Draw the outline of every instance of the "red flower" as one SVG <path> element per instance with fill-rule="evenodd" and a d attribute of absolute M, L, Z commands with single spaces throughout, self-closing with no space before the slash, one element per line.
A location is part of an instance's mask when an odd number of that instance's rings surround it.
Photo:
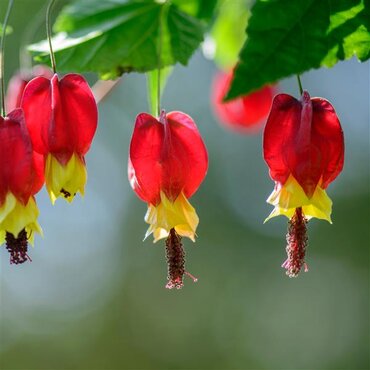
<path fill-rule="evenodd" d="M 44 182 L 43 173 L 43 158 L 33 152 L 31 141 L 25 123 L 22 109 L 16 109 L 10 113 L 4 118 L 0 116 L 0 244 L 6 242 L 6 247 L 11 254 L 10 262 L 17 264 L 25 262 L 29 258 L 27 254 L 27 241 L 30 240 L 33 244 L 34 232 L 43 233 L 37 221 L 38 214 L 39 212 L 35 201 L 34 196 L 41 188 Z"/>
<path fill-rule="evenodd" d="M 263 147 L 265 160 L 270 170 L 270 176 L 275 182 L 275 188 L 267 201 L 275 207 L 267 220 L 275 216 L 284 215 L 291 219 L 287 237 L 288 243 L 287 249 L 288 258 L 282 266 L 286 268 L 288 276 L 296 276 L 304 264 L 305 249 L 307 244 L 306 226 L 307 220 L 313 217 L 328 220 L 331 224 L 331 211 L 332 203 L 325 190 L 328 186 L 339 174 L 343 168 L 344 158 L 344 139 L 340 123 L 332 105 L 327 100 L 320 98 L 310 98 L 308 93 L 304 92 L 300 101 L 286 94 L 280 94 L 275 97 L 265 129 Z"/>
<path fill-rule="evenodd" d="M 275 93 L 275 89 L 271 86 L 267 85 L 256 91 L 242 97 L 226 102 L 222 101 L 229 89 L 233 76 L 233 70 L 228 73 L 218 72 L 215 77 L 212 88 L 212 104 L 217 117 L 229 128 L 242 132 L 250 132 L 254 130 L 257 131 L 262 125 L 269 112 L 272 102 L 273 97 Z"/>
<path fill-rule="evenodd" d="M 196 229 L 199 221 L 198 216 L 188 200 L 196 191 L 206 175 L 208 164 L 207 151 L 194 121 L 186 114 L 178 112 L 165 113 L 163 110 L 159 120 L 146 113 L 142 113 L 137 116 L 130 146 L 128 170 L 130 183 L 137 195 L 148 204 L 148 211 L 144 219 L 150 226 L 145 237 L 153 233 L 154 241 L 167 237 L 167 256 L 169 263 L 169 279 L 168 288 L 175 287 L 179 289 L 182 285 L 182 279 L 185 272 L 183 259 L 184 255 L 180 240 L 183 235 L 194 241 Z"/>
<path fill-rule="evenodd" d="M 58 196 L 62 196 L 71 202 L 78 191 L 83 195 L 87 177 L 84 156 L 88 151 L 97 127 L 97 107 L 92 93 L 87 83 L 83 77 L 77 74 L 69 74 L 60 79 L 56 73 L 52 78 L 38 77 L 29 82 L 25 89 L 22 102 L 28 128 L 30 132 L 35 151 L 45 156 L 46 160 L 45 172 L 46 186 L 53 204 Z"/>
<path fill-rule="evenodd" d="M 6 109 L 9 112 L 21 106 L 21 102 L 24 90 L 28 82 L 34 78 L 38 76 L 42 76 L 50 79 L 53 75 L 52 71 L 48 67 L 41 65 L 36 65 L 30 73 L 18 72 L 11 78 L 8 85 L 7 94 L 5 99 Z"/>

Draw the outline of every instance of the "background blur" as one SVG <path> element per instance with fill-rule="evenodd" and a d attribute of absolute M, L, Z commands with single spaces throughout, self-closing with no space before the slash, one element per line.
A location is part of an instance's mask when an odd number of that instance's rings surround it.
<path fill-rule="evenodd" d="M 346 140 L 346 159 L 344 171 L 327 191 L 333 202 L 333 225 L 314 219 L 309 225 L 310 243 L 306 259 L 311 270 L 295 279 L 288 279 L 280 265 L 285 259 L 286 218 L 276 218 L 263 226 L 263 221 L 272 208 L 264 202 L 274 187 L 261 155 L 261 135 L 243 136 L 227 131 L 218 123 L 211 110 L 209 99 L 211 82 L 217 68 L 198 52 L 187 67 L 177 66 L 169 80 L 162 104 L 166 110 L 181 110 L 192 116 L 197 123 L 208 148 L 210 160 L 208 176 L 192 201 L 200 217 L 197 243 L 185 240 L 188 270 L 200 279 L 196 285 L 188 278 L 182 291 L 170 291 L 164 288 L 166 281 L 166 267 L 163 243 L 141 242 L 147 227 L 143 219 L 146 207 L 130 189 L 126 174 L 128 146 L 136 114 L 147 110 L 145 75 L 132 74 L 124 77 L 117 87 L 99 106 L 100 116 L 98 133 L 87 157 L 89 177 L 84 200 L 77 196 L 72 206 L 60 199 L 53 208 L 44 190 L 37 197 L 41 213 L 40 220 L 45 238 L 36 237 L 35 248 L 29 252 L 34 262 L 10 267 L 7 251 L 1 247 L 0 360 L 0 369 L 323 369 L 369 369 L 369 63 L 361 64 L 354 60 L 339 64 L 333 69 L 315 70 L 302 76 L 303 87 L 312 95 L 325 97 L 332 102 L 341 120 Z M 10 22 L 14 30 L 7 40 L 5 64 L 7 80 L 18 68 L 18 51 L 21 35 L 35 18 L 44 0 L 16 0 Z M 296 79 L 281 81 L 280 90 L 298 96 Z M 6 1 L 0 0 L 0 20 L 4 17 Z M 36 38 L 44 38 L 42 19 Z"/>

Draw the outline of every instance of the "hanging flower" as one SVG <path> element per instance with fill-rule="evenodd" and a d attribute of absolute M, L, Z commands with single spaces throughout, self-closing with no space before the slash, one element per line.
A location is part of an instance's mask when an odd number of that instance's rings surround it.
<path fill-rule="evenodd" d="M 216 75 L 212 87 L 212 95 L 211 97 L 213 108 L 218 119 L 229 128 L 239 132 L 250 133 L 254 131 L 257 132 L 265 121 L 270 109 L 275 92 L 275 88 L 269 85 L 267 85 L 256 91 L 244 96 L 225 102 L 223 100 L 229 89 L 233 76 L 233 70 L 227 73 L 219 71 Z"/>
<path fill-rule="evenodd" d="M 150 226 L 146 233 L 145 238 L 152 234 L 155 242 L 166 237 L 166 246 L 168 265 L 168 281 L 167 288 L 182 288 L 184 274 L 191 275 L 184 270 L 184 253 L 181 242 L 181 237 L 187 237 L 194 241 L 199 220 L 195 210 L 188 200 L 196 191 L 206 175 L 208 164 L 208 158 L 205 146 L 194 121 L 187 115 L 181 112 L 172 112 L 167 114 L 162 110 L 159 120 L 146 113 L 142 113 L 137 116 L 130 146 L 128 170 L 130 183 L 133 189 L 140 198 L 149 205 L 145 220 Z"/>
<path fill-rule="evenodd" d="M 10 254 L 10 263 L 19 264 L 24 262 L 29 258 L 28 253 L 28 240 L 33 244 L 35 233 L 43 234 L 37 219 L 39 213 L 34 196 L 41 188 L 44 182 L 43 173 L 43 157 L 33 152 L 31 141 L 25 124 L 24 115 L 22 109 L 16 109 L 10 113 L 4 118 L 0 116 L 0 244 L 6 243 L 6 248 Z"/>
<path fill-rule="evenodd" d="M 45 173 L 46 187 L 53 205 L 57 198 L 61 196 L 71 202 L 78 191 L 83 195 L 87 178 L 87 174 L 84 157 L 89 149 L 97 127 L 97 106 L 91 90 L 83 77 L 77 74 L 69 74 L 60 79 L 56 73 L 50 79 L 43 77 L 38 77 L 29 82 L 25 89 L 22 102 L 27 124 L 35 151 L 45 156 Z"/>
<path fill-rule="evenodd" d="M 29 72 L 22 72 L 20 71 L 13 75 L 8 84 L 7 94 L 5 98 L 6 111 L 9 112 L 21 106 L 21 102 L 24 90 L 28 82 L 34 78 L 38 76 L 42 76 L 50 79 L 53 75 L 52 71 L 48 67 L 41 65 L 37 65 Z"/>
<path fill-rule="evenodd" d="M 344 158 L 344 139 L 340 123 L 333 107 L 327 100 L 320 98 L 310 98 L 309 92 L 304 92 L 300 100 L 286 94 L 280 94 L 275 97 L 265 129 L 263 147 L 265 160 L 269 168 L 271 177 L 275 182 L 275 189 L 266 201 L 275 207 L 267 219 L 280 215 L 284 215 L 290 219 L 287 237 L 287 249 L 288 258 L 282 265 L 287 271 L 287 275 L 291 277 L 297 276 L 303 266 L 307 269 L 305 262 L 305 252 L 307 245 L 307 240 L 306 226 L 309 219 L 314 217 L 331 222 L 332 203 L 325 190 L 328 186 L 339 174 L 343 168 Z"/>

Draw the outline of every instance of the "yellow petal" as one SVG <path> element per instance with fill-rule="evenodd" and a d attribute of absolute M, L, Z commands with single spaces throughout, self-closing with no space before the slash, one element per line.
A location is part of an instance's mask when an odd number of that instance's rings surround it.
<path fill-rule="evenodd" d="M 266 222 L 271 218 L 280 215 L 284 215 L 290 219 L 293 215 L 297 207 L 302 207 L 305 217 L 309 219 L 313 217 L 326 220 L 331 223 L 332 202 L 324 190 L 318 185 L 316 188 L 314 193 L 311 198 L 307 197 L 303 189 L 291 174 L 284 185 L 277 184 L 274 190 L 266 201 L 275 207 L 271 213 L 264 222 Z"/>
<path fill-rule="evenodd" d="M 12 193 L 8 192 L 4 202 L 0 208 L 0 244 L 4 243 L 6 234 L 7 231 L 17 237 L 21 230 L 26 229 L 30 242 L 33 243 L 34 233 L 38 233 L 42 235 L 42 230 L 37 220 L 39 213 L 34 197 L 31 197 L 26 205 L 19 201 Z"/>
<path fill-rule="evenodd" d="M 0 224 L 3 222 L 12 211 L 16 205 L 17 200 L 16 199 L 14 195 L 12 193 L 8 192 L 5 199 L 4 203 L 1 205 L 0 210 Z"/>
<path fill-rule="evenodd" d="M 199 219 L 194 208 L 191 205 L 183 193 L 180 193 L 174 202 L 168 199 L 165 194 L 161 191 L 161 202 L 156 206 L 149 204 L 147 212 L 145 216 L 145 221 L 150 225 L 146 233 L 145 238 L 146 238 L 153 233 L 154 241 L 155 242 L 168 236 L 171 229 L 174 228 L 179 235 L 190 238 L 193 241 L 195 241 L 195 232 L 199 222 Z"/>
<path fill-rule="evenodd" d="M 49 154 L 46 159 L 45 172 L 46 187 L 53 205 L 58 197 L 64 197 L 68 202 L 72 202 L 75 195 L 78 191 L 83 197 L 84 193 L 84 190 L 87 179 L 87 173 L 85 165 L 79 156 L 74 153 L 66 165 L 62 165 L 53 155 Z"/>

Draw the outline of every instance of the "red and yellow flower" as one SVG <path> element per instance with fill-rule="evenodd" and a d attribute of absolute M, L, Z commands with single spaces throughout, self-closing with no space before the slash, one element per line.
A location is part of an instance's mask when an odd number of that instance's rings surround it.
<path fill-rule="evenodd" d="M 288 243 L 287 248 L 288 258 L 283 264 L 288 276 L 296 276 L 304 265 L 307 269 L 304 259 L 307 243 L 306 222 L 313 217 L 326 220 L 331 223 L 332 202 L 325 191 L 328 186 L 339 174 L 343 168 L 344 158 L 344 139 L 340 123 L 333 107 L 328 101 L 322 98 L 311 98 L 305 90 L 300 100 L 286 94 L 279 94 L 274 99 L 264 132 L 263 148 L 264 158 L 269 168 L 271 177 L 275 182 L 275 189 L 266 201 L 275 207 L 266 220 L 279 215 L 284 215 L 290 219 L 287 239 Z"/>
<path fill-rule="evenodd" d="M 195 210 L 188 200 L 197 190 L 206 175 L 208 164 L 208 158 L 206 148 L 195 123 L 189 116 L 181 112 L 171 112 L 167 114 L 163 111 L 159 119 L 143 112 L 137 116 L 130 146 L 128 170 L 130 183 L 133 189 L 140 198 L 148 204 L 148 210 L 144 220 L 150 225 L 146 233 L 145 238 L 152 234 L 155 242 L 166 237 L 167 257 L 169 264 L 168 288 L 181 288 L 184 274 L 184 254 L 181 243 L 181 237 L 188 237 L 194 242 L 199 219 Z"/>
<path fill-rule="evenodd" d="M 60 79 L 56 73 L 51 78 L 37 77 L 28 83 L 23 94 L 22 104 L 25 114 L 27 126 L 30 132 L 34 150 L 41 154 L 45 157 L 45 175 L 46 187 L 53 204 L 60 195 L 71 202 L 78 191 L 83 195 L 87 178 L 87 174 L 84 157 L 89 149 L 97 127 L 97 106 L 93 95 L 89 86 L 83 77 L 77 74 L 69 74 Z"/>
<path fill-rule="evenodd" d="M 26 126 L 22 109 L 16 109 L 11 112 L 4 118 L 0 116 L 0 244 L 6 243 L 6 247 L 10 254 L 10 262 L 16 264 L 24 263 L 29 258 L 27 251 L 28 241 L 33 242 L 35 233 L 43 234 L 41 228 L 37 220 L 39 213 L 34 196 L 41 188 L 44 182 L 43 173 L 43 157 L 34 153 L 32 147 L 31 140 Z"/>

